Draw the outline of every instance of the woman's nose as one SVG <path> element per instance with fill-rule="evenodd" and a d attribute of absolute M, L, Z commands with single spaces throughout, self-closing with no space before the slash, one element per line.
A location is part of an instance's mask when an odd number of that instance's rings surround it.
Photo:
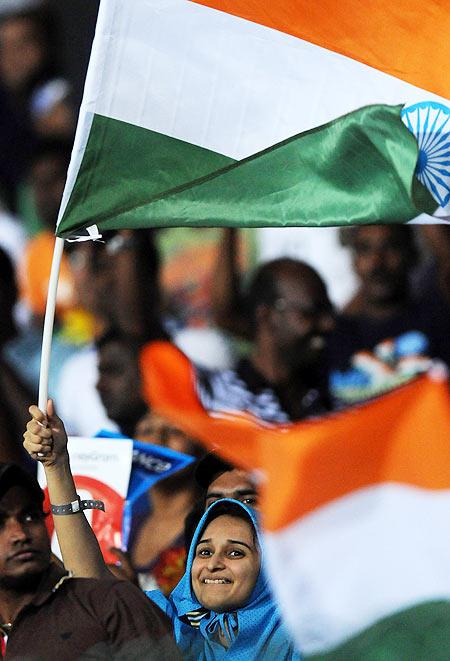
<path fill-rule="evenodd" d="M 208 570 L 210 571 L 219 570 L 224 568 L 223 558 L 222 558 L 221 554 L 217 553 L 215 553 L 209 557 L 208 562 Z"/>

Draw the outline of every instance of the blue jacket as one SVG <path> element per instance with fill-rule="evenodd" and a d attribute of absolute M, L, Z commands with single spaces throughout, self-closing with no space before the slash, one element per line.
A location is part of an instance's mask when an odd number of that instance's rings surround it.
<path fill-rule="evenodd" d="M 294 646 L 281 620 L 280 613 L 272 597 L 262 565 L 254 588 L 247 604 L 234 612 L 218 613 L 204 609 L 197 599 L 193 591 L 191 581 L 191 570 L 198 540 L 208 522 L 212 512 L 219 504 L 229 502 L 242 508 L 255 529 L 260 549 L 262 546 L 255 512 L 238 501 L 223 499 L 212 504 L 198 524 L 190 547 L 185 574 L 177 586 L 167 598 L 158 591 L 153 591 L 146 593 L 172 620 L 176 641 L 183 654 L 183 658 L 198 661 L 257 661 L 266 659 L 280 661 L 300 661 L 301 656 Z M 218 640 L 218 627 L 229 636 L 229 645 L 227 650 Z M 197 612 L 197 627 L 192 626 L 193 612 Z"/>

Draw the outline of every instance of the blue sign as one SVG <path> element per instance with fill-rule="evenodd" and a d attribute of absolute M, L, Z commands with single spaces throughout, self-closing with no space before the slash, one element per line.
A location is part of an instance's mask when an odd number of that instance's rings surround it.
<path fill-rule="evenodd" d="M 96 437 L 123 440 L 133 440 L 133 453 L 131 475 L 127 495 L 124 506 L 122 529 L 122 546 L 123 550 L 127 549 L 132 534 L 146 517 L 150 510 L 148 495 L 148 490 L 157 482 L 185 468 L 194 461 L 194 457 L 177 452 L 165 447 L 142 442 L 134 440 L 117 433 L 102 430 L 96 434 Z"/>

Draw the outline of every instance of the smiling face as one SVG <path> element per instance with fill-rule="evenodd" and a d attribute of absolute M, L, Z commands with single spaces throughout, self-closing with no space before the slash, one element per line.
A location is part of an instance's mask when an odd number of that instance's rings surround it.
<path fill-rule="evenodd" d="M 41 507 L 29 492 L 21 486 L 12 486 L 0 499 L 0 587 L 23 588 L 34 578 L 38 577 L 48 566 L 50 561 L 50 544 L 44 521 L 44 515 Z"/>
<path fill-rule="evenodd" d="M 238 517 L 225 514 L 218 517 L 209 523 L 203 532 L 197 545 L 191 571 L 191 577 L 193 590 L 198 600 L 203 606 L 216 612 L 222 612 L 234 610 L 245 605 L 250 597 L 257 580 L 260 569 L 260 555 L 253 528 L 249 522 Z"/>

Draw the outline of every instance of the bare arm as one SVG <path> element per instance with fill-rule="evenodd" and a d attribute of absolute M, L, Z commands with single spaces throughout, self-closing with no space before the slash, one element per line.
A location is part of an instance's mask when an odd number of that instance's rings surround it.
<path fill-rule="evenodd" d="M 137 340 L 143 340 L 158 339 L 164 336 L 161 324 L 161 296 L 159 278 L 159 258 L 153 235 L 147 230 L 122 230 L 105 246 L 108 253 L 108 245 L 114 246 L 110 249 L 114 255 L 113 285 L 114 289 L 112 312 L 115 324 L 124 333 Z"/>
<path fill-rule="evenodd" d="M 250 337 L 250 329 L 244 312 L 240 293 L 240 275 L 238 265 L 238 243 L 239 235 L 237 230 L 233 228 L 225 228 L 220 242 L 218 246 L 217 257 L 212 282 L 211 301 L 215 324 L 221 328 L 233 334 L 246 339 Z"/>
<path fill-rule="evenodd" d="M 67 450 L 67 436 L 62 422 L 54 411 L 53 402 L 49 399 L 47 416 L 35 404 L 28 409 L 32 417 L 27 426 L 27 430 L 24 435 L 24 446 L 31 456 L 42 463 L 45 471 L 50 499 L 53 505 L 67 504 L 77 499 L 77 494 L 71 471 L 69 457 Z M 54 523 L 65 567 L 78 577 L 86 577 L 99 578 L 111 575 L 105 564 L 97 539 L 83 512 L 68 515 L 54 515 Z"/>

